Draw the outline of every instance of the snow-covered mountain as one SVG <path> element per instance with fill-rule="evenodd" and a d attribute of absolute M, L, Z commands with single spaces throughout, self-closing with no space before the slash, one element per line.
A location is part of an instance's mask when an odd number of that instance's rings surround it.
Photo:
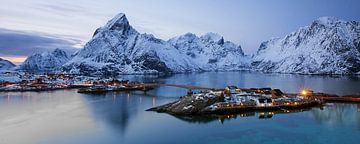
<path fill-rule="evenodd" d="M 297 31 L 290 34 L 283 38 L 273 39 L 262 43 L 257 53 L 253 58 L 252 64 L 255 69 L 266 72 L 294 73 L 311 74 L 360 74 L 360 29 L 359 22 L 353 21 L 345 21 L 330 17 L 323 17 L 316 20 L 309 26 L 301 28 Z"/>
<path fill-rule="evenodd" d="M 213 33 L 209 33 L 199 37 L 193 34 L 186 34 L 166 41 L 156 38 L 150 34 L 141 34 L 134 29 L 129 23 L 125 14 L 118 14 L 104 26 L 96 30 L 91 40 L 86 44 L 84 48 L 77 52 L 73 58 L 61 68 L 66 72 L 73 73 L 107 75 L 130 74 L 163 73 L 175 73 L 201 71 L 230 70 L 237 70 L 247 68 L 250 64 L 250 60 L 244 54 L 240 46 L 224 40 L 222 36 Z"/>
<path fill-rule="evenodd" d="M 56 70 L 60 70 L 61 66 L 70 60 L 71 57 L 64 51 L 60 49 L 55 49 L 54 51 L 50 52 L 37 53 L 30 56 L 20 65 L 18 69 L 22 71 L 35 72 L 52 72 Z"/>
<path fill-rule="evenodd" d="M 208 33 L 199 37 L 194 34 L 188 33 L 187 34 L 177 37 L 170 39 L 168 42 L 179 51 L 179 53 L 186 56 L 186 58 L 192 61 L 192 65 L 196 68 L 206 71 L 218 71 L 216 70 L 224 71 L 245 69 L 249 68 L 250 60 L 251 57 L 245 56 L 240 45 L 237 45 L 229 41 L 224 41 L 223 37 L 215 33 Z"/>
<path fill-rule="evenodd" d="M 11 62 L 7 60 L 0 58 L 0 70 L 5 70 L 15 67 L 15 65 Z"/>
<path fill-rule="evenodd" d="M 92 75 L 146 74 L 151 73 L 177 73 L 211 71 L 223 71 L 251 69 L 267 72 L 293 73 L 312 74 L 360 74 L 360 29 L 359 22 L 338 20 L 339 19 L 328 17 L 323 17 L 316 20 L 309 26 L 303 27 L 283 38 L 273 39 L 262 43 L 256 54 L 252 57 L 245 55 L 240 46 L 228 41 L 225 41 L 223 37 L 215 33 L 210 33 L 200 36 L 190 33 L 175 37 L 166 41 L 157 38 L 150 34 L 141 34 L 132 27 L 124 14 L 118 14 L 105 25 L 97 29 L 94 34 L 92 39 L 80 50 L 70 58 L 65 52 L 58 49 L 51 53 L 45 53 L 32 55 L 20 66 L 20 70 L 39 72 L 59 70 L 69 73 Z"/>

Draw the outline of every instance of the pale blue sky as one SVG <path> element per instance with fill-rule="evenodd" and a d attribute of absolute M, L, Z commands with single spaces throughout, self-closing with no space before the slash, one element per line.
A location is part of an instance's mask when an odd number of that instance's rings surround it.
<path fill-rule="evenodd" d="M 145 33 L 151 33 L 158 37 L 166 40 L 172 37 L 189 32 L 191 32 L 199 35 L 208 32 L 215 32 L 223 35 L 226 40 L 229 40 L 241 45 L 246 53 L 251 53 L 256 51 L 261 42 L 269 39 L 273 37 L 282 37 L 291 32 L 296 30 L 300 27 L 308 25 L 314 20 L 323 16 L 331 16 L 346 20 L 360 20 L 360 1 L 356 0 L 1 0 L 0 13 L 0 29 L 5 29 L 7 33 L 0 32 L 0 41 L 5 38 L 10 31 L 17 33 L 23 32 L 27 35 L 36 37 L 61 39 L 60 43 L 65 43 L 64 47 L 74 47 L 81 48 L 91 37 L 95 29 L 101 26 L 118 13 L 122 12 L 126 14 L 130 22 L 139 32 Z M 10 42 L 21 43 L 20 39 L 12 34 L 8 41 L 7 45 L 0 44 L 0 56 L 20 56 L 24 57 L 42 48 L 52 48 L 52 46 L 62 47 L 53 43 L 48 47 L 41 44 L 35 44 L 28 47 L 26 43 L 14 49 L 24 50 L 24 53 L 18 54 L 9 50 L 14 48 Z M 41 43 L 41 40 L 37 40 L 36 43 Z"/>

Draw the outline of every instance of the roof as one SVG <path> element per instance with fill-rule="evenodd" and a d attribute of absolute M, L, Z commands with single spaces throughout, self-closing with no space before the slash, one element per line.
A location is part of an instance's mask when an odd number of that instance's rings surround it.
<path fill-rule="evenodd" d="M 274 91 L 276 96 L 280 96 L 284 93 L 279 89 L 275 89 L 272 91 Z"/>
<path fill-rule="evenodd" d="M 232 89 L 238 89 L 238 87 L 236 86 L 227 86 L 227 88 Z"/>
<path fill-rule="evenodd" d="M 271 92 L 269 91 L 264 91 L 264 94 L 271 94 Z"/>
<path fill-rule="evenodd" d="M 269 90 L 269 91 L 273 89 L 269 88 L 260 88 L 260 90 Z"/>
<path fill-rule="evenodd" d="M 270 99 L 271 101 L 271 98 L 265 97 L 264 98 L 263 96 L 258 98 L 259 100 L 262 99 L 262 100 L 266 99 Z"/>

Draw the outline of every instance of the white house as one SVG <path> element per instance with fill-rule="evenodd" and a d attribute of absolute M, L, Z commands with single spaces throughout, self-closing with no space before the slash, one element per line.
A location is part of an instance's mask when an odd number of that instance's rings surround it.
<path fill-rule="evenodd" d="M 266 106 L 272 106 L 273 105 L 272 100 L 271 98 L 264 97 L 260 97 L 256 99 L 256 105 L 259 106 L 265 107 Z"/>

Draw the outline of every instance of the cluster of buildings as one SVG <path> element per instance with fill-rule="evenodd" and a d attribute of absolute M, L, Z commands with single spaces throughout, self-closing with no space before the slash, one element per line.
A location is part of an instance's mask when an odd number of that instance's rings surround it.
<path fill-rule="evenodd" d="M 212 106 L 212 108 L 227 107 L 240 107 L 249 106 L 268 107 L 282 105 L 298 105 L 304 103 L 308 97 L 312 95 L 313 92 L 310 90 L 304 90 L 300 93 L 296 95 L 287 95 L 283 93 L 280 89 L 262 88 L 241 89 L 235 86 L 227 86 L 223 92 L 217 94 L 221 98 L 220 102 Z M 209 92 L 212 93 L 214 92 Z"/>
<path fill-rule="evenodd" d="M 67 74 L 38 74 L 21 72 L 13 71 L 7 71 L 5 72 L 0 72 L 0 91 L 32 91 L 53 90 L 57 89 L 78 88 L 86 88 L 86 90 L 95 91 L 104 90 L 108 91 L 119 90 L 133 90 L 145 89 L 144 85 L 144 84 L 136 82 L 131 82 L 128 80 L 121 80 L 113 78 L 107 78 L 91 77 L 79 75 Z M 147 89 L 151 88 L 146 88 Z"/>
<path fill-rule="evenodd" d="M 139 91 L 137 90 L 145 91 L 150 90 L 154 88 L 154 86 L 145 86 L 145 84 L 143 83 L 135 82 L 131 82 L 127 80 L 123 80 L 111 79 L 112 80 L 105 79 L 107 80 L 95 81 L 87 81 L 84 83 L 89 85 L 91 86 L 81 89 L 79 89 L 78 93 L 100 93 L 114 91 Z"/>
<path fill-rule="evenodd" d="M 0 72 L 0 91 L 33 91 L 48 90 L 59 89 L 74 88 L 89 87 L 97 85 L 108 86 L 118 86 L 130 83 L 126 81 L 115 79 L 107 79 L 90 77 L 77 75 L 65 74 L 37 74 L 21 72 L 13 71 L 7 71 L 5 72 Z"/>
<path fill-rule="evenodd" d="M 0 80 L 0 91 L 24 91 L 39 90 L 60 89 L 67 88 L 74 84 L 74 76 L 70 75 L 60 74 L 34 75 L 36 74 L 29 73 L 17 72 L 8 72 L 4 73 L 1 73 L 1 75 L 4 78 Z"/>
<path fill-rule="evenodd" d="M 303 90 L 303 92 L 299 95 L 294 95 L 290 96 L 283 93 L 280 89 L 262 88 L 258 88 L 242 89 L 238 88 L 235 86 L 229 86 L 225 88 L 224 94 L 224 103 L 228 104 L 243 105 L 252 105 L 264 107 L 265 106 L 270 106 L 283 104 L 287 105 L 296 104 L 300 103 L 306 96 L 310 96 L 312 92 L 312 91 L 308 90 Z M 306 91 L 306 95 L 305 92 Z"/>

